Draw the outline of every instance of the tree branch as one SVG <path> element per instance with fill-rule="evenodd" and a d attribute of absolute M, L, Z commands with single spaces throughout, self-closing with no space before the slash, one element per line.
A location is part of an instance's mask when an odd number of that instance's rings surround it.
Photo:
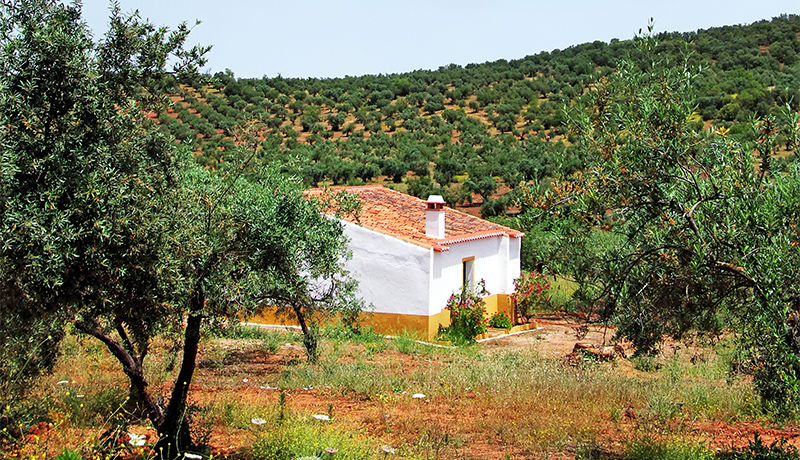
<path fill-rule="evenodd" d="M 116 326 L 116 331 L 120 336 L 122 340 L 125 347 L 132 356 L 133 359 L 135 359 L 139 366 L 142 366 L 143 357 L 139 354 L 130 340 L 128 335 L 125 329 L 121 323 Z"/>
<path fill-rule="evenodd" d="M 154 426 L 160 426 L 164 420 L 164 414 L 163 410 L 150 395 L 147 390 L 148 384 L 144 375 L 141 364 L 127 351 L 123 345 L 112 337 L 100 326 L 99 322 L 95 318 L 91 325 L 79 321 L 74 324 L 79 330 L 96 338 L 105 344 L 114 357 L 122 364 L 123 370 L 129 378 L 132 385 L 136 390 L 139 397 L 144 405 L 150 419 Z"/>

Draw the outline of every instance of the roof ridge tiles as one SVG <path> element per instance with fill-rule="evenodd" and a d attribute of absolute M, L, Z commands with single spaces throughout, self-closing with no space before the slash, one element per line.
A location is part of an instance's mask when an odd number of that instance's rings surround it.
<path fill-rule="evenodd" d="M 345 220 L 371 230 L 385 234 L 422 247 L 440 252 L 449 250 L 448 246 L 469 241 L 500 236 L 515 238 L 524 236 L 523 232 L 470 215 L 449 207 L 444 206 L 445 218 L 445 238 L 439 239 L 426 236 L 425 232 L 426 212 L 426 202 L 419 198 L 386 187 L 380 184 L 356 186 L 339 186 L 326 188 L 337 191 L 342 190 L 354 193 L 362 200 L 361 214 L 357 220 L 352 216 L 346 216 Z M 320 188 L 306 190 L 307 195 L 319 195 L 326 189 Z"/>

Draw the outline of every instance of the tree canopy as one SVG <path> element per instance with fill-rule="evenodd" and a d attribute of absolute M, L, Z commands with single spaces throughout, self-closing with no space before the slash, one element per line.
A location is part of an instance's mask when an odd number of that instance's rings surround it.
<path fill-rule="evenodd" d="M 658 55 L 659 43 L 654 35 L 644 35 L 638 43 L 637 59 L 624 62 L 585 97 L 585 105 L 574 111 L 571 121 L 590 162 L 586 169 L 555 183 L 546 193 L 529 195 L 531 223 L 552 218 L 568 223 L 552 257 L 554 271 L 575 276 L 579 287 L 575 297 L 600 308 L 601 316 L 617 325 L 617 336 L 631 341 L 639 354 L 651 354 L 667 335 L 681 340 L 699 334 L 715 337 L 724 331 L 736 337 L 740 352 L 750 364 L 756 387 L 767 406 L 785 415 L 798 412 L 800 376 L 799 279 L 800 249 L 797 222 L 800 217 L 800 170 L 795 163 L 783 169 L 776 161 L 776 119 L 768 116 L 751 124 L 752 142 L 734 138 L 723 128 L 713 132 L 696 130 L 690 121 L 696 106 L 695 93 L 697 74 L 688 58 L 683 65 L 671 65 Z"/>
<path fill-rule="evenodd" d="M 112 9 L 109 32 L 97 44 L 80 18 L 80 4 L 66 5 L 50 0 L 0 4 L 0 218 L 0 316 L 2 320 L 0 377 L 21 383 L 11 390 L 23 390 L 25 379 L 47 369 L 56 356 L 56 348 L 67 327 L 100 340 L 117 359 L 131 383 L 131 392 L 158 431 L 161 454 L 168 459 L 193 448 L 186 407 L 203 324 L 252 314 L 280 293 L 287 293 L 298 314 L 334 308 L 358 308 L 341 299 L 350 295 L 354 285 L 338 266 L 348 254 L 341 224 L 323 216 L 321 203 L 303 198 L 300 183 L 264 169 L 259 176 L 244 180 L 245 165 L 262 151 L 249 141 L 247 126 L 237 132 L 241 152 L 227 169 L 214 173 L 197 166 L 187 149 L 157 129 L 145 113 L 162 111 L 164 90 L 185 78 L 194 78 L 206 48 L 183 49 L 189 30 L 184 23 L 172 32 Z M 149 387 L 145 369 L 150 340 L 158 333 L 174 337 L 183 355 L 168 400 L 162 403 Z M 2 421 L 14 411 L 19 399 L 3 391 Z M 308 301 L 319 284 L 335 285 L 325 296 Z"/>

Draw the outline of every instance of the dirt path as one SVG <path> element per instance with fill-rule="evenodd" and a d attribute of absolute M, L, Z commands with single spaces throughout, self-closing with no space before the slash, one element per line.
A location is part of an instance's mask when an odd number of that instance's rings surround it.
<path fill-rule="evenodd" d="M 576 343 L 590 344 L 600 346 L 609 345 L 614 332 L 601 326 L 588 326 L 576 320 L 571 320 L 552 318 L 537 319 L 537 329 L 514 335 L 505 336 L 484 342 L 480 345 L 489 348 L 501 348 L 506 351 L 516 352 L 521 351 L 535 351 L 544 358 L 562 358 L 573 352 Z"/>

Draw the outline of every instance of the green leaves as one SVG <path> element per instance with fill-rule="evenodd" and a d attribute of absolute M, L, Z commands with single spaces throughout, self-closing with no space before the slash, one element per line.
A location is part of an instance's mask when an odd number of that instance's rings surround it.
<path fill-rule="evenodd" d="M 563 253 L 572 258 L 559 262 L 578 280 L 577 298 L 597 303 L 596 310 L 618 325 L 617 336 L 631 341 L 639 353 L 653 353 L 665 335 L 681 340 L 699 333 L 713 337 L 728 328 L 739 337 L 742 351 L 752 357 L 757 386 L 763 398 L 780 411 L 795 412 L 800 406 L 800 395 L 794 390 L 800 374 L 797 358 L 800 341 L 792 339 L 800 330 L 794 316 L 800 314 L 797 240 L 800 215 L 800 168 L 793 164 L 781 172 L 771 167 L 778 129 L 770 117 L 753 123 L 750 141 L 733 139 L 725 130 L 698 132 L 691 121 L 694 113 L 693 77 L 699 73 L 686 65 L 662 61 L 655 52 L 659 43 L 650 35 L 638 40 L 640 60 L 620 63 L 617 73 L 605 77 L 585 98 L 582 108 L 572 113 L 573 126 L 591 163 L 588 169 L 556 184 L 534 204 L 541 210 L 584 223 L 567 241 Z M 604 251 L 570 251 L 570 247 L 584 248 L 603 234 L 614 243 Z"/>
<path fill-rule="evenodd" d="M 101 45 L 95 45 L 86 26 L 80 20 L 80 6 L 45 0 L 0 4 L 0 22 L 5 32 L 0 39 L 0 225 L 0 318 L 4 326 L 0 344 L 5 351 L 0 364 L 0 374 L 7 375 L 17 362 L 33 362 L 36 373 L 51 365 L 67 323 L 115 345 L 115 354 L 134 383 L 134 376 L 141 376 L 148 340 L 158 331 L 175 328 L 182 322 L 187 288 L 172 233 L 185 215 L 178 211 L 176 175 L 181 168 L 175 143 L 147 129 L 140 92 L 165 76 L 162 57 L 178 53 L 186 34 L 168 40 L 136 17 L 121 18 L 115 10 L 112 32 Z M 34 343 L 46 343 L 54 357 L 40 360 L 19 344 L 20 334 L 27 334 Z M 124 344 L 109 338 L 112 330 Z"/>
<path fill-rule="evenodd" d="M 0 377 L 33 376 L 53 363 L 58 342 L 67 323 L 103 342 L 119 361 L 161 436 L 160 443 L 187 446 L 189 441 L 183 417 L 188 384 L 192 376 L 200 328 L 205 319 L 238 318 L 271 304 L 309 315 L 334 311 L 357 312 L 361 305 L 353 296 L 356 286 L 340 266 L 347 253 L 342 225 L 324 216 L 322 204 L 304 197 L 299 183 L 262 168 L 251 183 L 244 178 L 250 160 L 233 163 L 216 174 L 198 167 L 188 153 L 159 131 L 151 129 L 142 110 L 159 109 L 164 85 L 174 81 L 165 68 L 171 55 L 180 59 L 176 72 L 195 71 L 206 48 L 182 49 L 189 30 L 184 24 L 172 32 L 112 9 L 111 31 L 96 45 L 80 21 L 79 6 L 68 7 L 52 0 L 39 0 L 18 5 L 0 4 L 0 24 L 7 29 L 0 47 L 0 240 L 0 315 L 2 321 Z M 157 333 L 183 331 L 184 358 L 166 411 L 148 392 L 144 367 L 150 339 Z M 52 353 L 42 355 L 37 349 L 25 350 L 20 337 L 29 330 L 36 341 L 46 335 Z M 256 132 L 242 133 L 243 146 L 257 143 Z M 343 212 L 357 212 L 357 205 L 336 199 Z M 35 363 L 31 370 L 18 371 L 25 362 Z M 249 159 L 262 152 L 255 146 Z"/>

